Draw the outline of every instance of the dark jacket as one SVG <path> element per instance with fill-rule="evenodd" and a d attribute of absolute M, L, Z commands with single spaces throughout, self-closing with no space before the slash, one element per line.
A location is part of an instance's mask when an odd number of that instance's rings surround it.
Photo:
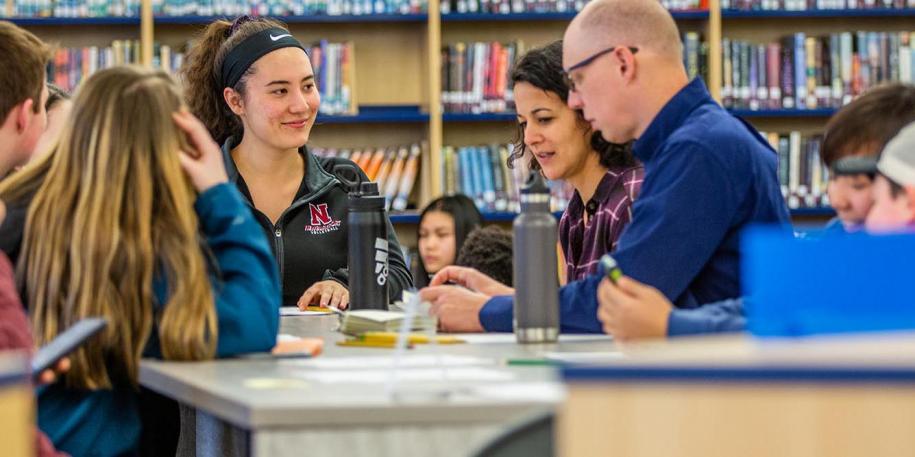
<path fill-rule="evenodd" d="M 351 161 L 338 158 L 319 158 L 310 153 L 305 146 L 300 149 L 305 165 L 303 180 L 290 207 L 283 212 L 275 226 L 265 214 L 255 208 L 251 195 L 230 154 L 231 149 L 236 145 L 232 137 L 222 146 L 229 180 L 236 184 L 271 243 L 279 267 L 283 293 L 282 305 L 295 305 L 306 289 L 316 282 L 333 279 L 347 286 L 349 277 L 347 253 L 348 215 L 347 189 L 333 170 L 336 165 L 349 164 L 357 170 L 362 180 L 368 181 L 367 176 Z M 400 298 L 402 291 L 413 286 L 412 276 L 404 260 L 404 256 L 393 226 L 388 219 L 387 224 L 389 251 L 389 296 L 392 301 Z"/>

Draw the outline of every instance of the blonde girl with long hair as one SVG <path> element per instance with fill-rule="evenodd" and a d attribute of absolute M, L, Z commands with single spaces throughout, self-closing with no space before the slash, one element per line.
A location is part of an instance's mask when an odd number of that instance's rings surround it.
<path fill-rule="evenodd" d="M 271 350 L 276 341 L 280 294 L 278 273 L 267 241 L 235 187 L 228 183 L 221 152 L 202 124 L 185 110 L 177 84 L 165 73 L 134 67 L 119 67 L 97 72 L 76 93 L 71 121 L 64 127 L 57 145 L 47 154 L 0 185 L 0 199 L 28 206 L 16 271 L 18 284 L 29 307 L 35 339 L 42 345 L 83 317 L 98 316 L 108 318 L 108 328 L 71 355 L 72 368 L 57 382 L 39 391 L 39 424 L 59 449 L 74 455 L 122 455 L 136 452 L 140 430 L 137 398 L 140 357 L 160 357 L 170 360 L 204 360 L 241 353 Z"/>

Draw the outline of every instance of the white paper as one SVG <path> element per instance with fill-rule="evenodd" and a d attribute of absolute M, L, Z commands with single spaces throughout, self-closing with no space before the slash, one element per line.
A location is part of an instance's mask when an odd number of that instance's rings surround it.
<path fill-rule="evenodd" d="M 509 371 L 478 367 L 446 368 L 445 369 L 427 368 L 397 370 L 395 376 L 396 382 L 424 382 L 447 381 L 474 381 L 497 382 L 511 381 L 515 379 L 515 374 Z M 342 384 L 378 384 L 386 381 L 390 374 L 389 370 L 379 369 L 375 370 L 340 370 L 318 371 L 302 371 L 296 374 L 303 379 L 323 383 Z"/>
<path fill-rule="evenodd" d="M 564 386 L 557 383 L 543 382 L 517 383 L 484 385 L 476 386 L 471 390 L 471 394 L 476 397 L 481 397 L 502 400 L 515 400 L 519 401 L 530 400 L 553 402 L 559 402 L 563 400 L 566 392 Z"/>
<path fill-rule="evenodd" d="M 305 311 L 301 310 L 297 307 L 293 306 L 284 306 L 280 308 L 280 316 L 322 316 L 332 314 L 332 312 L 310 311 Z"/>
<path fill-rule="evenodd" d="M 512 333 L 467 333 L 465 334 L 453 334 L 452 336 L 459 338 L 470 344 L 512 344 L 517 343 L 516 336 Z M 576 342 L 613 341 L 609 335 L 597 334 L 560 334 L 559 339 L 561 343 Z"/>
<path fill-rule="evenodd" d="M 596 364 L 618 360 L 625 358 L 624 354 L 618 351 L 609 351 L 605 352 L 549 352 L 543 355 L 546 359 L 560 361 L 560 362 L 578 364 Z"/>
<path fill-rule="evenodd" d="M 390 368 L 393 364 L 393 356 L 379 356 L 377 357 L 357 357 L 319 358 L 304 360 L 288 361 L 296 366 L 307 367 L 323 370 L 358 370 L 379 368 Z M 496 363 L 496 359 L 470 356 L 442 355 L 411 355 L 402 357 L 399 363 L 399 368 L 447 367 L 458 367 L 492 365 Z M 354 372 L 350 372 L 352 377 Z"/>
<path fill-rule="evenodd" d="M 288 342 L 298 341 L 302 339 L 293 335 L 285 334 L 278 334 L 277 337 L 277 343 Z"/>

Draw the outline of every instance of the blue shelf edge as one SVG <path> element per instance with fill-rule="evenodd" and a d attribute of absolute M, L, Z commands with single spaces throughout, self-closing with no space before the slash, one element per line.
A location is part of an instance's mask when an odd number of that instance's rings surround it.
<path fill-rule="evenodd" d="M 570 11 L 566 12 L 521 13 L 510 13 L 506 14 L 494 13 L 456 13 L 442 14 L 441 17 L 442 22 L 462 22 L 485 21 L 543 21 L 570 20 L 574 18 L 577 13 L 576 11 Z M 709 11 L 705 10 L 685 10 L 681 11 L 672 11 L 671 13 L 674 19 L 679 20 L 695 20 L 708 19 L 709 15 Z"/>
<path fill-rule="evenodd" d="M 828 117 L 833 115 L 838 110 L 835 108 L 820 108 L 818 109 L 767 109 L 761 110 L 739 109 L 727 109 L 732 114 L 742 117 Z"/>
<path fill-rule="evenodd" d="M 513 112 L 505 112 L 503 113 L 481 113 L 477 114 L 471 113 L 443 113 L 443 121 L 446 122 L 517 122 L 517 115 Z"/>
<path fill-rule="evenodd" d="M 355 115 L 331 115 L 319 114 L 315 124 L 340 124 L 373 123 L 393 122 L 412 123 L 428 122 L 429 115 L 420 111 L 418 106 L 412 105 L 368 105 L 359 107 L 359 114 Z"/>
<path fill-rule="evenodd" d="M 400 224 L 404 225 L 413 224 L 413 225 L 418 224 L 420 220 L 420 216 L 418 212 L 389 213 L 389 218 L 392 224 Z M 483 212 L 482 214 L 484 222 L 512 222 L 518 213 L 511 212 Z M 561 210 L 552 214 L 558 219 L 559 219 L 563 213 Z"/>
<path fill-rule="evenodd" d="M 844 18 L 881 17 L 902 17 L 915 16 L 915 8 L 904 8 L 900 9 L 888 8 L 874 8 L 870 9 L 839 9 L 831 10 L 827 9 L 813 10 L 800 10 L 796 11 L 778 10 L 769 11 L 765 10 L 742 10 L 732 9 L 722 10 L 721 14 L 723 19 L 745 18 L 749 19 L 772 18 Z"/>
<path fill-rule="evenodd" d="M 79 26 L 102 25 L 140 25 L 140 17 L 89 17 L 79 18 L 41 17 L 0 17 L 0 19 L 9 21 L 20 26 Z"/>
<path fill-rule="evenodd" d="M 571 382 L 640 383 L 666 383 L 671 381 L 696 383 L 735 382 L 777 382 L 784 383 L 807 382 L 848 383 L 915 383 L 915 369 L 907 367 L 872 367 L 761 365 L 755 366 L 721 367 L 711 366 L 600 366 L 586 367 L 564 366 L 561 371 L 563 380 Z"/>
<path fill-rule="evenodd" d="M 280 16 L 269 16 L 286 23 L 387 23 L 410 22 L 425 22 L 428 18 L 428 14 L 423 13 L 419 14 L 377 14 L 355 15 L 328 15 Z M 218 19 L 227 19 L 227 16 L 154 16 L 154 23 L 163 24 L 203 25 Z"/>

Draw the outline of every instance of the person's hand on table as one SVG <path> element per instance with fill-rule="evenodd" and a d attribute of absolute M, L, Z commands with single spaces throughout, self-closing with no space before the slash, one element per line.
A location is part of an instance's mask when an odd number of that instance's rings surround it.
<path fill-rule="evenodd" d="M 456 266 L 447 266 L 434 275 L 429 285 L 432 286 L 438 286 L 448 284 L 455 284 L 466 288 L 489 296 L 514 295 L 515 290 L 472 268 Z"/>
<path fill-rule="evenodd" d="M 296 338 L 294 339 L 278 341 L 276 345 L 270 352 L 275 355 L 307 353 L 314 357 L 319 355 L 323 352 L 324 340 L 320 338 Z"/>
<path fill-rule="evenodd" d="M 619 341 L 626 341 L 647 338 L 663 338 L 667 336 L 668 319 L 673 307 L 672 303 L 657 289 L 624 276 L 614 284 L 606 278 L 600 283 L 598 290 L 598 297 L 599 305 L 597 318 L 602 322 L 604 331 Z"/>
<path fill-rule="evenodd" d="M 342 310 L 347 309 L 349 302 L 349 293 L 347 288 L 337 281 L 331 280 L 326 280 L 315 283 L 304 292 L 297 304 L 298 308 L 302 310 L 306 309 L 308 305 L 317 305 L 323 307 L 334 307 Z"/>
<path fill-rule="evenodd" d="M 484 331 L 479 318 L 479 312 L 485 304 L 491 297 L 487 295 L 469 290 L 463 287 L 451 285 L 441 285 L 424 288 L 420 292 L 420 296 L 423 301 L 427 301 L 431 303 L 430 315 L 437 317 L 439 329 L 446 332 L 480 332 Z"/>

